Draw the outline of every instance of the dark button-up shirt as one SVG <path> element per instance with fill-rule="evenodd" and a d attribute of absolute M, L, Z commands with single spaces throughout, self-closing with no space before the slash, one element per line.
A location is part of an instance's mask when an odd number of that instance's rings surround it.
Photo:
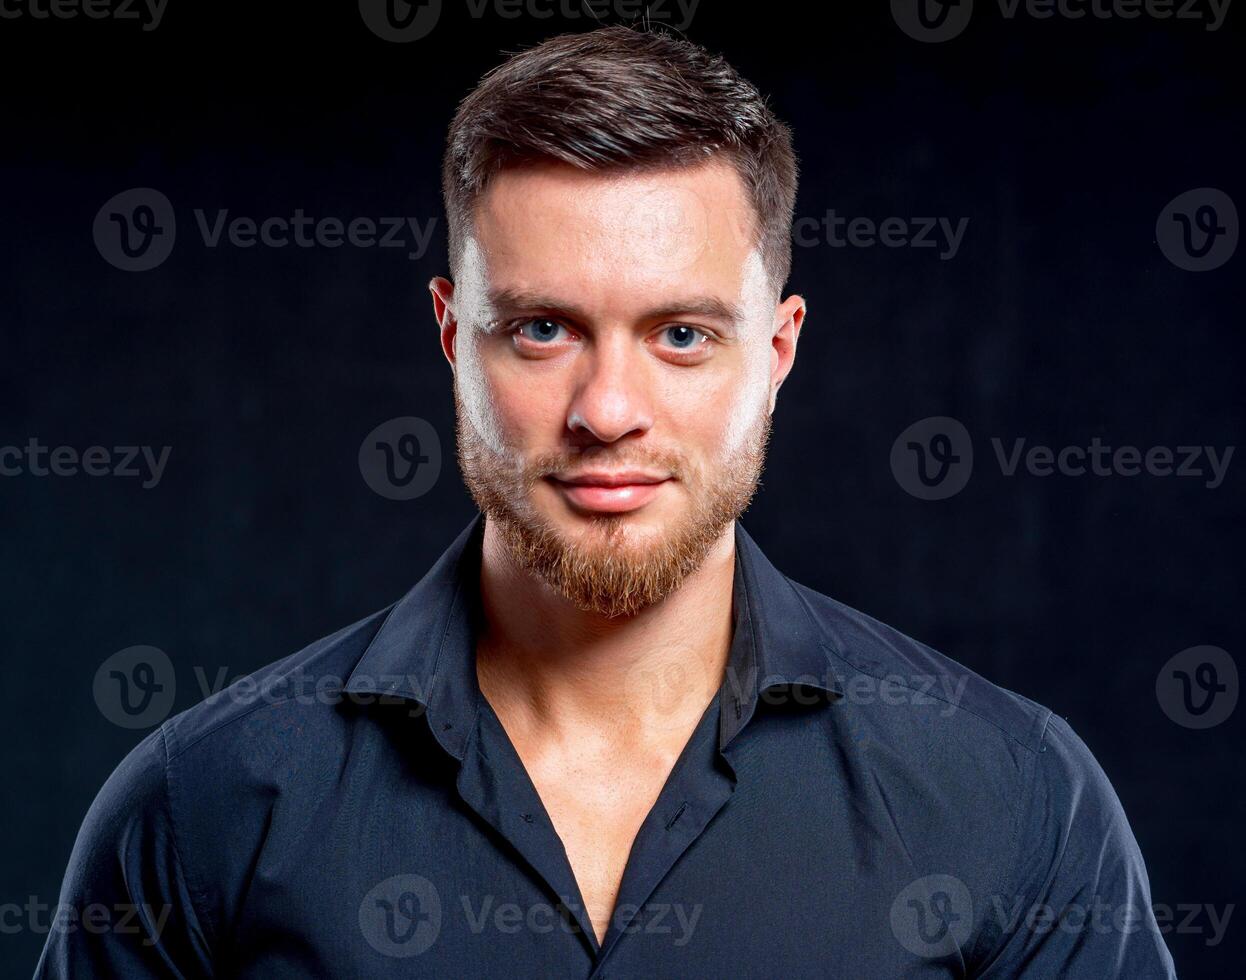
<path fill-rule="evenodd" d="M 476 683 L 473 640 L 480 625 L 479 578 L 483 517 L 477 516 L 420 582 L 398 603 L 246 678 L 160 726 L 128 756 L 99 792 L 74 847 L 57 917 L 36 973 L 43 977 L 480 977 L 541 978 L 904 977 L 1150 978 L 1175 976 L 1152 911 L 1145 866 L 1116 795 L 1088 749 L 1060 717 L 983 679 L 927 647 L 780 574 L 737 522 L 733 638 L 726 675 L 633 842 L 608 934 L 598 944 L 561 841 L 504 729 Z"/>

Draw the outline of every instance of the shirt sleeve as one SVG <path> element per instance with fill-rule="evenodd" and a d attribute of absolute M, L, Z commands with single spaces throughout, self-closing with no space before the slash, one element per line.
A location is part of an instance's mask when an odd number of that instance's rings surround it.
<path fill-rule="evenodd" d="M 1073 980 L 1131 980 L 1176 979 L 1174 964 L 1156 923 L 1145 864 L 1118 797 L 1091 752 L 1064 720 L 1051 715 L 1036 759 L 1030 795 L 1019 817 L 1017 886 L 1008 898 L 992 899 L 991 913 L 1000 938 L 988 967 L 976 975 L 988 980 L 1069 978 Z"/>
<path fill-rule="evenodd" d="M 95 978 L 204 977 L 212 975 L 208 942 L 195 911 L 173 821 L 167 773 L 168 754 L 163 729 L 158 729 L 137 745 L 106 781 L 90 808 L 75 843 L 45 946 L 35 972 L 35 978 Z"/>

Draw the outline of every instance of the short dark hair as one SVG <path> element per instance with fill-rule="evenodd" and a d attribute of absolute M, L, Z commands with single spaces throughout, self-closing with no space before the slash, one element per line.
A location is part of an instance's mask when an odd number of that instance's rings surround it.
<path fill-rule="evenodd" d="M 757 89 L 721 57 L 688 40 L 653 27 L 612 26 L 556 37 L 518 53 L 487 73 L 459 106 L 449 129 L 442 171 L 452 274 L 456 273 L 478 197 L 494 174 L 508 165 L 557 160 L 588 171 L 623 171 L 647 167 L 688 166 L 722 153 L 742 179 L 755 212 L 754 233 L 766 271 L 778 290 L 787 281 L 791 262 L 791 225 L 797 185 L 797 164 L 789 128 L 774 115 Z"/>

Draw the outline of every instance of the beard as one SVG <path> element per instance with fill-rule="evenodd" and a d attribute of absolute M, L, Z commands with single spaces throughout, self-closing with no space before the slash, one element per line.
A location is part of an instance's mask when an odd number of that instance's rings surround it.
<path fill-rule="evenodd" d="M 771 414 L 762 407 L 740 450 L 732 452 L 710 473 L 674 453 L 642 449 L 632 444 L 616 446 L 604 445 L 543 454 L 527 460 L 496 453 L 476 429 L 465 410 L 456 380 L 454 386 L 458 462 L 466 485 L 478 507 L 499 532 L 501 541 L 517 566 L 540 577 L 579 609 L 608 618 L 632 616 L 666 598 L 699 566 L 730 524 L 748 508 L 759 486 L 772 426 Z M 588 514 L 582 535 L 572 539 L 539 514 L 533 504 L 533 491 L 544 477 L 566 471 L 589 460 L 608 468 L 637 467 L 668 472 L 682 483 L 692 504 L 655 542 L 634 542 L 629 525 L 635 514 Z"/>

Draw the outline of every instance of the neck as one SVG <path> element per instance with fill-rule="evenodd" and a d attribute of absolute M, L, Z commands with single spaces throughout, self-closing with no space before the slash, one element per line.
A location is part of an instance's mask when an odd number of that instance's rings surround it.
<path fill-rule="evenodd" d="M 539 732 L 542 739 L 564 740 L 579 737 L 586 731 L 619 742 L 647 741 L 694 727 L 722 682 L 732 638 L 732 602 L 735 560 L 734 522 L 711 548 L 702 564 L 662 601 L 632 616 L 609 619 L 578 608 L 538 576 L 516 565 L 493 523 L 486 520 L 482 549 L 481 590 L 485 624 L 477 640 L 477 673 L 483 695 L 513 733 L 520 737 Z"/>

